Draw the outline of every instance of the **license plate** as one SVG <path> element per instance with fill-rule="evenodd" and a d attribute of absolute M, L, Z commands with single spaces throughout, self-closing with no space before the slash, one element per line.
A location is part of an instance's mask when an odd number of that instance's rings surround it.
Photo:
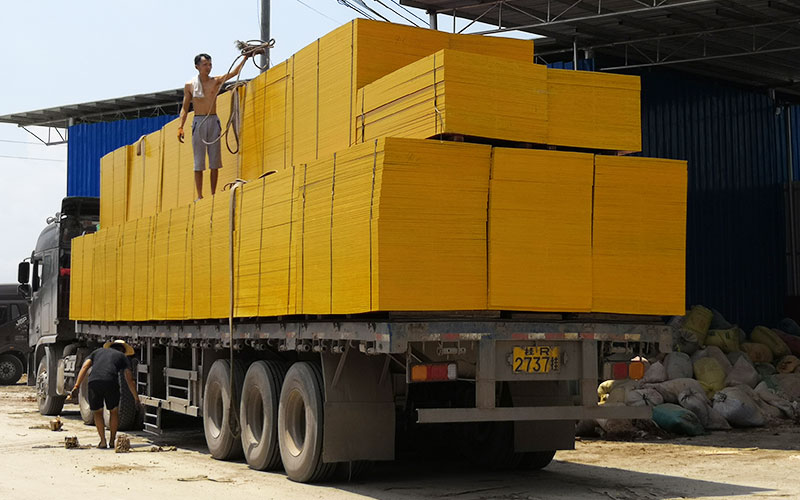
<path fill-rule="evenodd" d="M 552 371 L 558 371 L 560 368 L 559 348 L 551 346 L 530 346 L 526 347 L 513 347 L 513 361 L 512 365 L 514 373 L 548 373 Z"/>

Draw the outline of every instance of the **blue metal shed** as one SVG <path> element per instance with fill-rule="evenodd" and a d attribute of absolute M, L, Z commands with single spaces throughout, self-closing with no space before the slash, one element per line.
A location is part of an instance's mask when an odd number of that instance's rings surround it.
<path fill-rule="evenodd" d="M 174 114 L 161 116 L 87 124 L 80 124 L 69 127 L 67 178 L 67 196 L 99 196 L 100 169 L 100 158 L 106 154 L 124 145 L 133 143 L 141 136 L 160 129 L 166 123 L 176 118 Z"/>

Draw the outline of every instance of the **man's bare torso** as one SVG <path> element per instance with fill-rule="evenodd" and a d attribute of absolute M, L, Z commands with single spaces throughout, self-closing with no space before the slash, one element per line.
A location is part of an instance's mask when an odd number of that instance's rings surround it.
<path fill-rule="evenodd" d="M 192 101 L 194 109 L 195 115 L 199 115 L 216 114 L 216 95 L 222 82 L 221 83 L 217 77 L 209 77 L 205 82 L 201 81 L 203 88 L 204 97 L 192 97 Z M 192 96 L 192 88 L 191 84 L 186 84 L 186 91 Z"/>

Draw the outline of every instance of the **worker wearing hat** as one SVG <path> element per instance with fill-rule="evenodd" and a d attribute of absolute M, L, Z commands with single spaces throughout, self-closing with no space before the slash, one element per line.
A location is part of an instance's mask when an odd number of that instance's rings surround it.
<path fill-rule="evenodd" d="M 140 402 L 127 357 L 134 355 L 134 349 L 123 340 L 114 340 L 104 344 L 103 348 L 97 349 L 91 353 L 83 364 L 69 397 L 74 397 L 91 367 L 92 369 L 88 379 L 88 400 L 100 438 L 99 448 L 113 447 L 118 429 L 120 392 L 119 379 L 119 373 L 123 372 L 129 389 L 138 406 Z M 110 429 L 110 446 L 106 443 L 103 410 L 104 403 L 110 414 L 109 425 Z"/>

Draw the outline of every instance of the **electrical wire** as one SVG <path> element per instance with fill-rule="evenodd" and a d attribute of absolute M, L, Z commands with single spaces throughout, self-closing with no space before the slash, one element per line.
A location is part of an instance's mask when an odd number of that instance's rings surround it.
<path fill-rule="evenodd" d="M 320 11 L 301 0 L 295 0 L 299 3 L 307 8 L 324 17 L 334 22 L 338 25 L 338 24 L 342 24 L 340 21 Z"/>
<path fill-rule="evenodd" d="M 417 27 L 422 27 L 412 20 L 404 16 L 395 10 L 390 7 L 380 0 L 373 0 L 380 5 L 406 21 Z"/>
<path fill-rule="evenodd" d="M 21 144 L 30 145 L 35 145 L 46 146 L 48 145 L 41 142 L 27 141 L 10 140 L 4 139 L 0 139 L 0 142 L 3 143 Z"/>
<path fill-rule="evenodd" d="M 410 15 L 414 17 L 424 24 L 424 25 L 428 25 L 430 21 L 427 21 L 417 15 L 412 11 L 408 8 L 399 3 L 397 0 L 391 0 L 392 2 L 393 3 L 405 11 Z"/>
<path fill-rule="evenodd" d="M 357 12 L 366 18 L 372 20 L 377 20 L 372 16 L 370 15 L 351 4 L 346 0 L 337 0 L 337 3 L 344 6 L 349 8 Z"/>
<path fill-rule="evenodd" d="M 40 158 L 28 157 L 18 156 L 4 155 L 0 155 L 0 158 L 13 159 L 26 160 L 43 161 L 58 162 L 62 162 L 67 161 L 64 159 L 56 159 Z"/>

